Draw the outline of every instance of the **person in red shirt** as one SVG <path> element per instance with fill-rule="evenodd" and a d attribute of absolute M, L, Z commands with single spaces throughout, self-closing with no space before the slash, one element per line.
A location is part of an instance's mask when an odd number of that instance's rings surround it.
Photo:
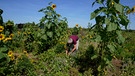
<path fill-rule="evenodd" d="M 79 37 L 76 35 L 71 35 L 68 40 L 67 43 L 66 55 L 69 55 L 73 53 L 78 50 L 79 42 Z"/>

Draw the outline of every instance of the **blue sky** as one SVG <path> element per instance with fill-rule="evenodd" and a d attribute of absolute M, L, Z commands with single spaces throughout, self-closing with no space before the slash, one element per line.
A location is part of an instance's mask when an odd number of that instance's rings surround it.
<path fill-rule="evenodd" d="M 2 9 L 4 11 L 2 15 L 4 22 L 9 21 L 7 20 L 11 20 L 15 22 L 13 23 L 23 23 L 32 22 L 39 23 L 39 20 L 45 15 L 41 12 L 37 12 L 42 8 L 44 8 L 49 5 L 47 4 L 50 2 L 52 2 L 57 5 L 57 8 L 55 9 L 57 13 L 61 14 L 62 17 L 66 17 L 67 18 L 69 27 L 73 27 L 77 24 L 78 24 L 83 27 L 87 27 L 88 26 L 88 22 L 92 23 L 93 25 L 95 22 L 94 20 L 90 20 L 90 13 L 94 11 L 95 9 L 99 7 L 99 5 L 94 5 L 96 6 L 92 7 L 92 3 L 96 0 L 0 0 L 0 9 Z M 129 5 L 127 6 L 131 7 L 135 6 L 135 0 L 120 0 L 121 3 L 125 5 Z M 130 27 L 128 28 L 132 29 L 135 29 L 135 15 L 130 13 L 129 18 L 131 20 Z"/>

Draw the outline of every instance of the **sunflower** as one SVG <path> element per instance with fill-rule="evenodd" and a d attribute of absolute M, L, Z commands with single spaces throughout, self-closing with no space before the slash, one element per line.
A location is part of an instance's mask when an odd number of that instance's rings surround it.
<path fill-rule="evenodd" d="M 90 34 L 90 38 L 94 38 L 91 36 Z"/>
<path fill-rule="evenodd" d="M 2 41 L 5 42 L 9 40 L 12 40 L 12 38 L 10 37 L 6 38 Z"/>
<path fill-rule="evenodd" d="M 16 32 L 20 35 L 20 31 Z"/>
<path fill-rule="evenodd" d="M 77 27 L 80 25 L 76 24 L 76 28 Z"/>
<path fill-rule="evenodd" d="M 6 38 L 6 40 L 13 40 L 11 39 L 13 38 L 10 37 Z"/>
<path fill-rule="evenodd" d="M 114 5 L 114 2 L 112 2 L 112 5 Z"/>
<path fill-rule="evenodd" d="M 0 40 L 2 40 L 6 37 L 5 36 L 4 34 L 0 34 Z"/>
<path fill-rule="evenodd" d="M 9 57 L 12 57 L 13 55 L 13 51 L 9 51 L 8 54 Z"/>
<path fill-rule="evenodd" d="M 31 34 L 31 32 L 26 32 L 29 34 Z"/>
<path fill-rule="evenodd" d="M 1 33 L 4 29 L 4 27 L 2 26 L 0 26 L 0 31 Z"/>
<path fill-rule="evenodd" d="M 58 14 L 56 15 L 59 17 L 62 15 Z"/>
<path fill-rule="evenodd" d="M 12 56 L 9 58 L 13 61 L 15 58 L 16 57 Z"/>
<path fill-rule="evenodd" d="M 15 34 L 10 34 L 9 38 L 10 36 L 12 38 L 14 35 Z"/>
<path fill-rule="evenodd" d="M 27 50 L 26 52 L 24 49 L 23 53 L 27 56 L 28 56 Z"/>
<path fill-rule="evenodd" d="M 130 14 L 131 12 L 131 10 L 129 10 L 125 13 Z"/>
<path fill-rule="evenodd" d="M 54 9 L 56 8 L 56 5 L 54 4 L 53 3 L 51 7 Z"/>

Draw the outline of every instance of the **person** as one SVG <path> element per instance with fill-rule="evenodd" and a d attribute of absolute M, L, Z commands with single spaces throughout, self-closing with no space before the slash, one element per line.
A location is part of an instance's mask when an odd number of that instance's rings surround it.
<path fill-rule="evenodd" d="M 67 43 L 66 54 L 67 55 L 76 54 L 77 50 L 78 50 L 79 42 L 79 37 L 76 35 L 73 35 L 69 36 Z"/>

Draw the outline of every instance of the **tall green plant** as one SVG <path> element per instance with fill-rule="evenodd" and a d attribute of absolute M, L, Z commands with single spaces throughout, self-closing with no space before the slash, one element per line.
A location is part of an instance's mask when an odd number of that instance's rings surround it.
<path fill-rule="evenodd" d="M 46 50 L 56 44 L 61 36 L 62 36 L 66 33 L 67 27 L 68 26 L 67 23 L 67 19 L 65 18 L 61 18 L 61 15 L 56 13 L 55 9 L 56 7 L 56 5 L 51 3 L 48 4 L 50 5 L 45 8 L 40 9 L 39 12 L 43 12 L 44 14 L 44 15 L 40 20 L 40 21 L 39 25 L 41 29 L 38 30 L 42 32 L 36 32 L 35 35 L 41 42 L 38 43 L 40 43 L 40 47 L 43 48 L 39 50 Z"/>
<path fill-rule="evenodd" d="M 121 45 L 124 41 L 126 39 L 122 36 L 121 32 L 122 34 L 122 27 L 125 27 L 126 30 L 129 22 L 128 18 L 126 14 L 126 11 L 130 8 L 127 6 L 123 6 L 125 5 L 120 4 L 119 0 L 97 0 L 91 5 L 94 5 L 96 3 L 104 5 L 100 7 L 93 12 L 91 14 L 90 20 L 95 19 L 96 23 L 93 27 L 94 28 L 94 32 L 96 36 L 95 41 L 97 42 L 98 46 L 99 47 L 95 50 L 97 50 L 93 56 L 92 55 L 91 59 L 95 59 L 97 58 L 100 62 L 98 66 L 98 71 L 101 71 L 101 69 L 105 68 L 106 65 L 110 64 L 111 59 L 112 61 L 113 56 L 116 56 L 116 52 L 118 47 L 121 47 Z"/>

